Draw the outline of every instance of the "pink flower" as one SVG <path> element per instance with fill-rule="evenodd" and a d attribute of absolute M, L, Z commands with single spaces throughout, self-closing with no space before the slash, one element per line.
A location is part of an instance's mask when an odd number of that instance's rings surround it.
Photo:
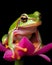
<path fill-rule="evenodd" d="M 12 57 L 12 51 L 11 50 L 6 48 L 6 47 L 1 44 L 1 41 L 0 43 L 0 51 L 3 52 L 4 52 L 4 54 L 3 58 L 8 61 L 13 61 L 14 59 Z"/>
<path fill-rule="evenodd" d="M 28 39 L 29 38 L 23 37 L 17 46 L 16 44 L 15 46 L 15 50 L 13 50 L 14 52 L 14 58 L 12 58 L 13 54 L 12 50 L 9 49 L 11 48 L 6 49 L 1 43 L 0 45 L 0 49 L 1 47 L 0 51 L 5 51 L 3 58 L 8 61 L 13 61 L 18 59 L 19 56 L 20 58 L 25 55 L 32 55 L 33 54 L 32 51 L 33 53 L 35 49 L 33 45 Z"/>
<path fill-rule="evenodd" d="M 14 61 L 21 58 L 22 57 L 26 55 L 28 56 L 32 56 L 39 55 L 41 57 L 42 57 L 49 62 L 51 62 L 51 59 L 47 56 L 42 53 L 45 53 L 52 49 L 52 43 L 49 44 L 42 47 L 41 49 L 34 53 L 35 49 L 35 48 L 31 42 L 27 37 L 23 37 L 18 44 L 14 44 L 15 48 L 14 47 L 13 52 L 10 48 L 6 49 L 8 48 L 4 48 L 6 47 L 4 46 L 0 43 L 0 51 L 1 51 L 5 52 L 3 58 L 8 61 Z M 14 56 L 14 57 L 11 56 L 15 55 Z"/>

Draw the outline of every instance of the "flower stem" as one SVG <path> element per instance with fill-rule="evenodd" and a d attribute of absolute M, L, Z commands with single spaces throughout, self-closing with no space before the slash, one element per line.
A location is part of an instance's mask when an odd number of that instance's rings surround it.
<path fill-rule="evenodd" d="M 16 60 L 15 63 L 15 65 L 23 65 L 23 60 Z"/>

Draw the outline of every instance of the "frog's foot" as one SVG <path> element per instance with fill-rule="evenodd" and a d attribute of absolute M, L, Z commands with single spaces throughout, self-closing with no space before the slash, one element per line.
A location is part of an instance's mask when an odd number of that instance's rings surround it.
<path fill-rule="evenodd" d="M 12 58 L 15 59 L 20 60 L 21 58 L 21 54 L 20 56 L 19 51 L 26 52 L 27 52 L 27 48 L 23 48 L 19 46 L 17 45 L 19 44 L 16 44 L 14 50 L 12 48 L 12 54 L 13 52 Z"/>
<path fill-rule="evenodd" d="M 7 48 L 9 48 L 9 46 L 7 45 L 4 46 Z"/>
<path fill-rule="evenodd" d="M 12 56 L 10 56 L 14 59 L 15 58 L 15 54 L 13 50 L 12 51 Z"/>
<path fill-rule="evenodd" d="M 21 57 L 19 54 L 17 49 L 15 49 L 14 53 L 15 51 L 15 56 L 18 61 L 19 59 L 20 61 Z"/>
<path fill-rule="evenodd" d="M 17 43 L 16 48 L 18 50 L 20 50 L 24 52 L 27 52 L 27 48 L 24 48 L 20 47 Z"/>
<path fill-rule="evenodd" d="M 15 52 L 14 50 L 14 53 L 11 57 L 14 59 L 20 60 L 21 58 L 16 50 Z"/>
<path fill-rule="evenodd" d="M 20 57 L 18 54 L 18 51 L 15 49 L 16 50 L 12 51 L 12 55 L 11 58 L 16 59 L 18 59 L 19 61 Z"/>

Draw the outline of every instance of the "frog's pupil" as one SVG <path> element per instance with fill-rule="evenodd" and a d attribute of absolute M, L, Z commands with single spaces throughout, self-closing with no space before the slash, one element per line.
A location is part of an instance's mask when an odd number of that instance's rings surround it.
<path fill-rule="evenodd" d="M 27 18 L 20 18 L 23 20 L 27 20 Z"/>
<path fill-rule="evenodd" d="M 23 22 L 27 22 L 28 18 L 23 16 L 21 18 L 22 23 Z"/>

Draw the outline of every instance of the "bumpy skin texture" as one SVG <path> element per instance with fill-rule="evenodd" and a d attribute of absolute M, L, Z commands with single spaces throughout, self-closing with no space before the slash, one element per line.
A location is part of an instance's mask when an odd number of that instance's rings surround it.
<path fill-rule="evenodd" d="M 7 43 L 5 42 L 7 37 L 7 35 L 3 37 L 2 42 L 1 44 L 0 42 L 0 51 L 4 52 L 4 54 L 3 58 L 8 61 L 13 61 L 18 60 L 22 57 L 26 55 L 29 56 L 34 56 L 38 55 L 43 58 L 49 62 L 51 62 L 50 58 L 47 56 L 43 54 L 45 53 L 52 49 L 52 43 L 50 43 L 42 47 L 41 48 L 40 42 L 41 44 L 41 40 L 39 34 L 37 32 L 37 27 L 42 24 L 41 23 L 39 16 L 41 14 L 38 12 L 34 12 L 34 13 L 28 16 L 27 14 L 24 15 L 23 13 L 23 16 L 22 16 L 17 20 L 13 23 L 9 30 L 8 35 Z M 33 33 L 35 33 L 35 37 L 34 35 L 35 39 L 32 40 L 35 42 L 30 41 L 33 39 L 30 40 L 30 38 Z M 35 45 L 35 43 L 38 43 L 38 45 Z M 2 45 L 3 42 L 4 45 Z M 38 48 L 38 50 L 35 49 Z M 17 23 L 17 27 L 16 25 Z M 39 45 L 39 49 L 38 47 Z"/>

